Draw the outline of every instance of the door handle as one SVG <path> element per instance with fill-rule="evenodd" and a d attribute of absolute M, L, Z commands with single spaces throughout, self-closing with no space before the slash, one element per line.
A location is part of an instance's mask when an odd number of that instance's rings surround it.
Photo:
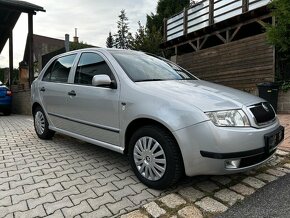
<path fill-rule="evenodd" d="M 43 87 L 39 90 L 42 92 L 46 91 L 45 90 L 45 87 Z"/>
<path fill-rule="evenodd" d="M 73 90 L 69 92 L 68 91 L 68 95 L 72 96 L 76 96 L 76 92 Z"/>

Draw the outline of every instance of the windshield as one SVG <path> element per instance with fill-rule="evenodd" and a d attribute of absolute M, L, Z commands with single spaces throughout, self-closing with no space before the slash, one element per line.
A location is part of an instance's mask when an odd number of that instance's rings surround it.
<path fill-rule="evenodd" d="M 196 80 L 197 78 L 192 75 L 178 66 L 168 61 L 165 61 L 159 58 L 145 54 L 146 53 L 136 52 L 112 51 L 110 51 L 111 53 L 127 74 L 134 82 L 152 81 L 175 80 Z"/>

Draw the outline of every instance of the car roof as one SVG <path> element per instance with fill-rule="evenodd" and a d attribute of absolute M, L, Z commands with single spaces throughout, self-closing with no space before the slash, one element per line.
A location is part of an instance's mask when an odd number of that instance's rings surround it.
<path fill-rule="evenodd" d="M 76 54 L 82 52 L 94 51 L 98 51 L 103 52 L 101 51 L 110 52 L 115 52 L 113 51 L 120 52 L 137 53 L 145 53 L 141 51 L 140 51 L 125 49 L 109 48 L 104 48 L 94 47 L 90 47 L 92 48 L 87 48 L 75 50 L 60 54 L 54 57 L 61 57 L 72 54 Z"/>

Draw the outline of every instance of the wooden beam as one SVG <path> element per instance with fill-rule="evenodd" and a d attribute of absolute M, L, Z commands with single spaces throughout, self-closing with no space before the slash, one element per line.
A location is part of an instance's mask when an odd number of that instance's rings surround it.
<path fill-rule="evenodd" d="M 248 11 L 249 11 L 249 0 L 242 0 L 242 12 L 244 13 Z"/>
<path fill-rule="evenodd" d="M 214 34 L 224 43 L 226 43 L 227 42 L 225 38 L 221 35 L 219 34 L 221 33 L 217 32 Z"/>
<path fill-rule="evenodd" d="M 230 29 L 227 29 L 226 32 L 226 42 L 229 43 L 230 41 Z"/>
<path fill-rule="evenodd" d="M 195 46 L 190 40 L 189 42 L 190 46 L 196 51 L 198 50 L 197 46 Z"/>
<path fill-rule="evenodd" d="M 214 0 L 209 0 L 209 26 L 213 24 L 214 24 Z"/>
<path fill-rule="evenodd" d="M 165 43 L 167 40 L 167 18 L 164 18 L 163 21 L 164 29 L 163 27 L 164 31 L 163 36 L 164 38 Z"/>
<path fill-rule="evenodd" d="M 186 36 L 187 34 L 188 25 L 186 24 L 188 24 L 187 20 L 188 22 L 188 10 L 185 8 L 184 7 L 183 14 L 183 35 Z"/>
<path fill-rule="evenodd" d="M 261 26 L 265 28 L 267 25 L 264 21 L 260 20 L 258 20 L 257 23 L 261 25 Z"/>
<path fill-rule="evenodd" d="M 239 31 L 241 29 L 242 25 L 241 25 L 237 27 L 234 32 L 230 38 L 230 42 L 231 42 Z"/>
<path fill-rule="evenodd" d="M 202 42 L 199 47 L 199 50 L 201 50 L 208 38 L 208 36 L 205 36 Z"/>
<path fill-rule="evenodd" d="M 34 66 L 33 49 L 33 15 L 34 14 L 30 13 L 28 15 L 28 51 L 29 55 L 28 59 L 29 75 L 29 84 L 31 85 L 34 79 Z"/>
<path fill-rule="evenodd" d="M 9 88 L 11 88 L 11 77 L 13 74 L 13 67 L 14 69 L 13 64 L 13 32 L 11 29 L 9 39 L 9 73 L 8 78 Z"/>

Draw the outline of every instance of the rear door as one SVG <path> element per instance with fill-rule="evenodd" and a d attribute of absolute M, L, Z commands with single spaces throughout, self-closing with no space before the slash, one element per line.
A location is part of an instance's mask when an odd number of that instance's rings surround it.
<path fill-rule="evenodd" d="M 46 71 L 39 85 L 39 89 L 43 107 L 49 116 L 50 121 L 52 122 L 54 126 L 58 128 L 65 129 L 69 125 L 66 118 L 69 112 L 70 108 L 68 105 L 67 98 L 70 87 L 68 87 L 68 80 L 71 69 L 76 58 L 77 54 L 70 54 L 72 55 L 63 56 L 55 60 L 49 67 Z"/>

